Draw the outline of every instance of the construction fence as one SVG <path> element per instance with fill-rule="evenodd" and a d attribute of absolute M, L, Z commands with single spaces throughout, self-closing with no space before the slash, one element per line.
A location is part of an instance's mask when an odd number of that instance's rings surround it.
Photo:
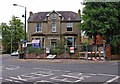
<path fill-rule="evenodd" d="M 102 46 L 94 45 L 88 45 L 82 46 L 82 44 L 80 48 L 79 57 L 80 59 L 91 60 L 105 60 L 106 53 L 105 55 L 106 52 L 105 47 L 106 46 L 100 45 Z"/>
<path fill-rule="evenodd" d="M 92 45 L 80 45 L 68 47 L 64 45 L 65 46 L 60 47 L 62 46 L 58 47 L 42 48 L 36 48 L 28 47 L 27 49 L 26 58 L 37 58 L 44 59 L 42 58 L 46 59 L 49 58 L 47 59 L 51 58 L 53 59 L 55 58 L 60 59 L 58 58 L 63 59 L 77 59 L 92 60 L 105 60 L 106 58 L 106 50 L 108 50 L 104 48 L 107 46 L 101 45 L 102 46 Z"/>

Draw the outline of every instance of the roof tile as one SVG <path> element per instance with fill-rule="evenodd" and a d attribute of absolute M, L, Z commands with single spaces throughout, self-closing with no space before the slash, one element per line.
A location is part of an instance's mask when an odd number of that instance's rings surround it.
<path fill-rule="evenodd" d="M 55 11 L 58 13 L 62 16 L 62 21 L 80 21 L 81 20 L 79 15 L 77 13 L 70 11 Z M 31 14 L 31 18 L 30 16 L 28 20 L 29 22 L 34 21 L 45 21 L 47 19 L 47 15 L 51 12 L 39 12 L 37 13 L 36 13 L 32 15 Z"/>

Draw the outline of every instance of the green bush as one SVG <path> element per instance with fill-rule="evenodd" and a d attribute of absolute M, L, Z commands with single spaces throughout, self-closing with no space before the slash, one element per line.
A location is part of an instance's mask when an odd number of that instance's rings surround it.
<path fill-rule="evenodd" d="M 44 48 L 34 48 L 35 50 L 35 54 L 40 54 L 44 53 Z"/>
<path fill-rule="evenodd" d="M 44 53 L 44 48 L 39 48 L 27 47 L 27 52 L 29 53 L 40 54 Z"/>
<path fill-rule="evenodd" d="M 30 53 L 34 53 L 35 51 L 36 50 L 32 47 L 27 47 L 27 51 L 30 55 Z"/>
<path fill-rule="evenodd" d="M 54 54 L 59 55 L 63 53 L 64 53 L 64 44 L 58 42 L 55 47 L 51 47 L 50 52 L 51 50 L 51 54 Z"/>

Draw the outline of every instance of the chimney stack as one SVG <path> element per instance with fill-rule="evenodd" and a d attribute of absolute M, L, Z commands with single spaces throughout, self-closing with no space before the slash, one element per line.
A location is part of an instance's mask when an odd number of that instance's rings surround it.
<path fill-rule="evenodd" d="M 79 8 L 78 13 L 78 14 L 81 18 L 81 10 Z"/>
<path fill-rule="evenodd" d="M 29 13 L 29 17 L 30 17 L 34 14 L 33 13 L 31 10 Z"/>

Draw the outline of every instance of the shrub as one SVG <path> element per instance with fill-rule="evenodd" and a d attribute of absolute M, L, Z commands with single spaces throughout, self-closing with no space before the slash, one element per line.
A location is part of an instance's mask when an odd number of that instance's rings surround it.
<path fill-rule="evenodd" d="M 64 53 L 64 44 L 58 42 L 55 47 L 51 47 L 50 52 L 51 50 L 51 54 L 54 54 L 59 55 L 63 53 Z"/>
<path fill-rule="evenodd" d="M 35 51 L 36 50 L 32 47 L 27 47 L 27 51 L 30 55 L 30 53 L 34 53 Z"/>
<path fill-rule="evenodd" d="M 27 50 L 28 54 L 29 53 L 41 54 L 44 53 L 44 48 L 38 48 L 28 47 Z"/>

